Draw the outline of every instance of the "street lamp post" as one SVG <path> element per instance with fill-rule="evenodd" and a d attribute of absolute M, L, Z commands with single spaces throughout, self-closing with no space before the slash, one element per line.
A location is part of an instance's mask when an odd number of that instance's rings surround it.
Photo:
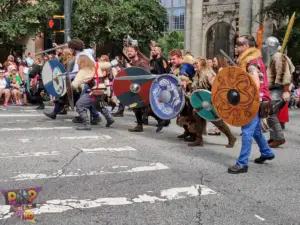
<path fill-rule="evenodd" d="M 73 1 L 71 0 L 64 0 L 64 14 L 65 18 L 64 23 L 65 26 L 64 31 L 64 42 L 66 43 L 70 41 L 71 39 L 71 17 L 72 5 Z"/>

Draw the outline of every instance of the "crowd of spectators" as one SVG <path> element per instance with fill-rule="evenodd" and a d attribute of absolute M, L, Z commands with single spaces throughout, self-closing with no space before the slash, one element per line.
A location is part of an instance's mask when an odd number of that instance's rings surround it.
<path fill-rule="evenodd" d="M 62 55 L 63 51 L 62 49 L 57 49 L 55 54 L 36 56 L 32 53 L 28 53 L 26 57 L 16 57 L 12 55 L 9 55 L 4 63 L 0 63 L 0 102 L 5 107 L 10 104 L 19 105 L 27 105 L 28 103 L 35 104 L 35 98 L 37 94 L 38 86 L 38 81 L 39 77 L 38 73 L 33 79 L 29 76 L 32 71 L 32 66 L 35 64 L 42 65 L 49 60 L 55 59 L 61 62 L 63 61 Z M 39 93 L 43 98 L 48 99 L 52 102 L 54 101 L 54 97 L 48 95 L 47 93 L 43 92 L 44 93 Z"/>

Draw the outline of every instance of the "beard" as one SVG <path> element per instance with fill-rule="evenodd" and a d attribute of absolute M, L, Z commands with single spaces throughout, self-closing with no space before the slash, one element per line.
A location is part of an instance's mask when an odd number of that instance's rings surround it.
<path fill-rule="evenodd" d="M 154 55 L 152 55 L 153 60 L 154 59 L 157 59 L 158 57 L 158 55 L 156 54 Z"/>

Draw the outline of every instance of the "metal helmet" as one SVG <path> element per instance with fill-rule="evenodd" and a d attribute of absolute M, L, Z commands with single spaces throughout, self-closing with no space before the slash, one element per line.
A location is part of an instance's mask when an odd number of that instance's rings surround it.
<path fill-rule="evenodd" d="M 271 36 L 272 37 L 268 37 L 264 42 L 262 48 L 262 55 L 264 63 L 267 64 L 270 60 L 272 56 L 280 50 L 280 44 L 279 40 L 275 37 Z"/>

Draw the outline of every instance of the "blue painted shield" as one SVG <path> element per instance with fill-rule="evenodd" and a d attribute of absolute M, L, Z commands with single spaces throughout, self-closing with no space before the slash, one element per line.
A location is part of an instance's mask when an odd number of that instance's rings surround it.
<path fill-rule="evenodd" d="M 160 118 L 164 120 L 169 120 L 179 115 L 183 109 L 185 104 L 185 95 L 183 90 L 181 86 L 181 81 L 175 76 L 170 74 L 166 74 L 160 76 L 154 80 L 151 86 L 150 93 L 150 101 L 151 107 L 154 113 Z"/>
<path fill-rule="evenodd" d="M 212 104 L 211 97 L 212 99 L 211 92 L 207 90 L 199 89 L 200 90 L 195 90 L 192 94 L 190 100 L 190 102 L 193 108 L 197 111 L 198 115 L 205 119 L 206 120 L 211 121 L 215 121 L 220 119 L 217 114 Z"/>
<path fill-rule="evenodd" d="M 42 72 L 42 77 L 45 89 L 46 89 L 49 94 L 56 97 L 60 97 L 65 95 L 67 91 L 66 82 L 66 71 L 62 64 L 55 60 L 51 60 L 47 62 L 44 64 Z"/>

